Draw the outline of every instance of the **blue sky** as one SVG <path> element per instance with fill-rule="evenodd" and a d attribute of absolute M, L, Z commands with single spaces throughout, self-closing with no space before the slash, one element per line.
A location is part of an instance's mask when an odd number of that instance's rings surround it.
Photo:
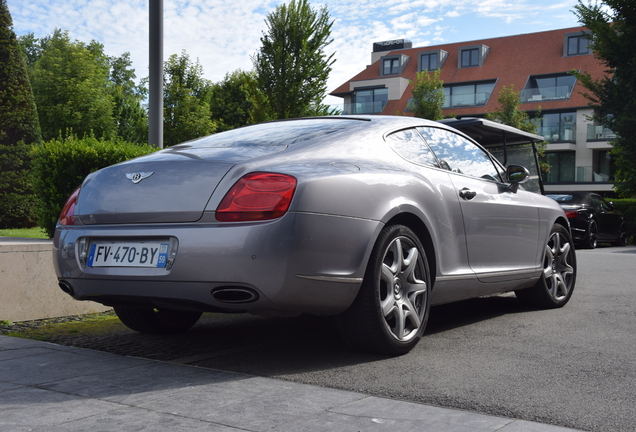
<path fill-rule="evenodd" d="M 412 41 L 414 47 L 466 41 L 537 32 L 580 25 L 572 11 L 578 0 L 384 0 L 325 0 L 311 2 L 314 9 L 326 5 L 334 22 L 332 30 L 334 41 L 326 51 L 335 53 L 336 60 L 328 84 L 328 91 L 333 90 L 363 69 L 370 61 L 373 42 L 404 38 Z M 260 37 L 266 29 L 265 18 L 281 1 L 255 0 L 164 0 L 164 57 L 186 50 L 192 59 L 199 59 L 206 78 L 218 82 L 229 72 L 239 69 L 248 70 L 252 68 L 251 57 L 260 47 Z M 139 79 L 148 75 L 148 0 L 6 0 L 14 22 L 14 30 L 19 36 L 31 32 L 40 37 L 50 34 L 56 27 L 69 31 L 70 37 L 87 43 L 94 39 L 102 43 L 108 55 L 117 56 L 129 51 Z M 342 99 L 328 98 L 328 103 L 338 103 Z"/>

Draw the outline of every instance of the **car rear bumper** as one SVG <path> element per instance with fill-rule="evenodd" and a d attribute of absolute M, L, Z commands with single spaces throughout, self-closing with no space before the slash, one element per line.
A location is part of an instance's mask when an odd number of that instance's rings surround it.
<path fill-rule="evenodd" d="M 149 304 L 159 307 L 189 308 L 203 310 L 245 311 L 264 314 L 307 313 L 335 314 L 345 310 L 355 298 L 361 283 L 373 243 L 383 225 L 378 221 L 305 213 L 289 213 L 278 220 L 258 223 L 213 223 L 79 226 L 57 227 L 53 250 L 55 269 L 62 288 L 77 300 L 93 300 L 107 305 L 128 304 Z M 84 237 L 90 239 L 138 239 L 174 237 L 178 242 L 178 250 L 171 269 L 124 267 L 81 267 L 79 259 L 79 240 Z"/>

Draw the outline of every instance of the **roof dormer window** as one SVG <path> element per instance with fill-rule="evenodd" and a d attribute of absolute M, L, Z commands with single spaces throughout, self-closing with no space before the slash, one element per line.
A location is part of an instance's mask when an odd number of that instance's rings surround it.
<path fill-rule="evenodd" d="M 576 33 L 569 33 L 564 35 L 564 44 L 563 55 L 564 57 L 590 54 L 589 44 L 590 40 L 588 36 L 589 32 L 578 32 Z"/>
<path fill-rule="evenodd" d="M 476 45 L 463 47 L 459 49 L 458 62 L 458 68 L 481 67 L 483 64 L 487 56 L 490 49 L 488 46 L 482 44 L 480 45 Z"/>
<path fill-rule="evenodd" d="M 429 51 L 423 52 L 418 53 L 419 57 L 419 71 L 434 71 L 438 69 L 441 69 L 448 56 L 448 52 L 441 50 L 437 50 L 433 51 Z"/>
<path fill-rule="evenodd" d="M 395 55 L 382 57 L 381 62 L 381 76 L 401 75 L 407 63 L 408 63 L 409 57 L 404 55 L 398 54 L 400 55 Z"/>

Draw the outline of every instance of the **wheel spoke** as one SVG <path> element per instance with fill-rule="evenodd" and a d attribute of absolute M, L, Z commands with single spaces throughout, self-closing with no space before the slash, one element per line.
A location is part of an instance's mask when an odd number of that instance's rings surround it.
<path fill-rule="evenodd" d="M 403 303 L 406 310 L 404 315 L 406 320 L 410 321 L 412 327 L 416 329 L 420 327 L 421 321 L 417 310 L 412 303 L 409 298 L 405 297 Z"/>
<path fill-rule="evenodd" d="M 415 267 L 416 267 L 419 254 L 416 248 L 412 248 L 408 250 L 407 256 L 403 257 L 402 267 L 406 267 L 402 271 L 403 274 L 406 275 L 406 279 L 410 281 L 414 279 Z"/>
<path fill-rule="evenodd" d="M 389 250 L 393 253 L 393 261 L 390 266 L 390 269 L 393 275 L 397 275 L 401 268 L 403 261 L 403 253 L 400 239 L 396 239 L 392 244 Z"/>
<path fill-rule="evenodd" d="M 387 296 L 385 300 L 381 300 L 381 304 L 382 312 L 384 317 L 387 318 L 394 314 L 395 311 L 397 307 L 393 296 L 390 292 Z"/>
<path fill-rule="evenodd" d="M 394 329 L 393 328 L 394 333 L 399 340 L 403 340 L 405 335 L 405 329 L 406 319 L 405 312 L 402 307 L 397 307 L 395 317 L 395 321 L 396 321 Z"/>

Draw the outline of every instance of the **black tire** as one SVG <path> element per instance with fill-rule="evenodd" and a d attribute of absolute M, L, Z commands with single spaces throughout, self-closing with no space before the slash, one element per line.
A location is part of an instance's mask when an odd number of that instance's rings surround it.
<path fill-rule="evenodd" d="M 543 274 L 533 287 L 515 291 L 517 298 L 523 303 L 530 306 L 548 309 L 563 307 L 570 299 L 575 286 L 577 270 L 576 257 L 570 233 L 566 228 L 559 224 L 555 224 L 552 229 L 545 250 Z"/>
<path fill-rule="evenodd" d="M 335 318 L 342 337 L 357 350 L 388 355 L 401 355 L 407 353 L 417 344 L 423 333 L 428 320 L 430 308 L 430 273 L 424 248 L 415 233 L 406 226 L 394 225 L 383 228 L 373 249 L 359 293 L 349 309 Z"/>
<path fill-rule="evenodd" d="M 589 224 L 587 234 L 581 243 L 583 248 L 588 249 L 593 249 L 597 247 L 598 237 L 598 226 L 595 220 L 591 220 Z"/>
<path fill-rule="evenodd" d="M 612 241 L 612 245 L 617 246 L 626 246 L 628 243 L 629 233 L 627 228 L 627 224 L 624 222 L 622 222 L 619 232 L 619 236 L 617 240 L 613 242 Z"/>
<path fill-rule="evenodd" d="M 202 314 L 201 312 L 187 311 L 181 311 L 165 309 L 142 308 L 123 306 L 115 306 L 114 310 L 118 317 L 125 325 L 131 329 L 142 333 L 157 334 L 172 334 L 184 332 L 191 328 L 198 320 Z"/>

